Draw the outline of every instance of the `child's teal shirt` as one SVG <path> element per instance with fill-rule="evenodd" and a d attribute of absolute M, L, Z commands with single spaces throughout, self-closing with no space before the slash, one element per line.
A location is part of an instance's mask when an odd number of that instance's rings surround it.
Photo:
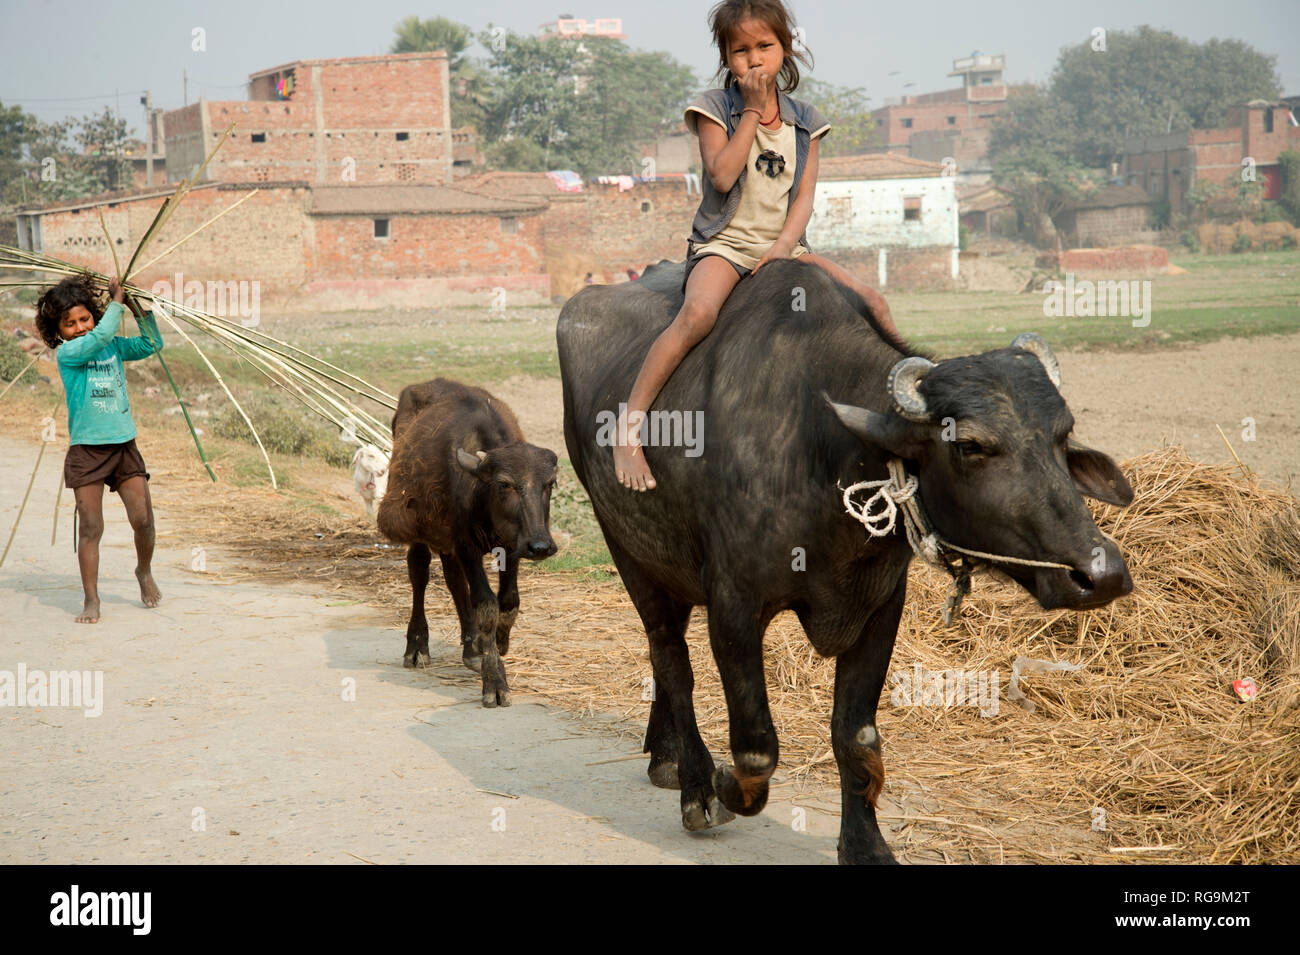
<path fill-rule="evenodd" d="M 65 388 L 69 422 L 70 444 L 106 445 L 126 443 L 136 437 L 137 430 L 132 417 L 125 383 L 124 362 L 143 359 L 162 349 L 162 338 L 152 314 L 148 313 L 139 320 L 148 337 L 117 337 L 116 333 L 126 310 L 121 304 L 113 301 L 107 308 L 98 324 L 85 335 L 62 343 L 56 351 L 57 363 Z"/>

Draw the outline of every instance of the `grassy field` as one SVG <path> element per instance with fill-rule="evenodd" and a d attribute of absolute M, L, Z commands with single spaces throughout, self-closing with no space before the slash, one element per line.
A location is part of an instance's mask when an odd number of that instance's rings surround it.
<path fill-rule="evenodd" d="M 1021 331 L 1038 331 L 1057 349 L 1154 349 L 1231 337 L 1300 332 L 1300 251 L 1219 256 L 1189 255 L 1175 259 L 1183 274 L 1133 277 L 1150 281 L 1151 319 L 1148 327 L 1134 328 L 1130 318 L 1045 318 L 1043 293 L 973 292 L 888 293 L 895 320 L 907 340 L 942 357 L 1006 346 Z M 503 313 L 481 308 L 432 308 L 300 314 L 262 314 L 262 329 L 345 368 L 395 395 L 407 384 L 440 375 L 491 388 L 512 377 L 559 380 L 554 334 L 559 307 L 509 309 Z M 262 432 L 286 494 L 327 514 L 335 509 L 313 498 L 293 463 L 305 457 L 330 466 L 343 479 L 351 452 L 330 428 L 270 390 L 265 379 L 251 368 L 237 365 L 217 345 L 203 345 Z M 165 356 L 187 400 L 197 411 L 205 448 L 232 484 L 265 485 L 268 477 L 262 458 L 198 356 L 172 332 Z M 544 565 L 549 571 L 597 573 L 610 562 L 588 502 L 561 448 L 561 487 L 553 502 L 554 523 L 573 537 L 564 554 Z M 189 442 L 169 388 L 155 364 L 132 366 L 131 390 L 141 432 L 163 432 Z M 9 320 L 24 320 L 31 312 L 15 310 L 10 296 Z M 62 420 L 62 398 L 52 395 L 56 418 Z M 377 405 L 370 409 L 385 422 L 391 413 Z M 155 397 L 140 394 L 149 384 L 159 389 Z M 1019 263 L 1028 273 L 1030 256 Z"/>

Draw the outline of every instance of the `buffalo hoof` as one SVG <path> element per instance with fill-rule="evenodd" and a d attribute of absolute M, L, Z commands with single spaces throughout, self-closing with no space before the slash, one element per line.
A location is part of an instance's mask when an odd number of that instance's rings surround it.
<path fill-rule="evenodd" d="M 474 650 L 469 644 L 463 646 L 462 661 L 466 667 L 477 673 L 481 673 L 482 667 L 483 655 Z"/>
<path fill-rule="evenodd" d="M 656 763 L 652 761 L 648 769 L 648 776 L 653 785 L 659 788 L 677 790 L 681 788 L 678 772 L 678 764 L 674 761 L 668 761 Z"/>
<path fill-rule="evenodd" d="M 710 794 L 705 801 L 689 803 L 682 808 L 682 825 L 688 831 L 702 831 L 733 821 L 736 816 L 720 802 L 715 795 Z"/>
<path fill-rule="evenodd" d="M 877 843 L 870 846 L 858 847 L 856 851 L 846 852 L 842 838 L 837 841 L 837 856 L 839 865 L 899 865 L 898 861 L 882 839 Z"/>
<path fill-rule="evenodd" d="M 753 816 L 761 812 L 767 801 L 769 788 L 767 778 L 751 777 L 744 780 L 737 777 L 731 765 L 720 765 L 714 775 L 714 787 L 721 801 L 726 808 L 740 815 Z"/>
<path fill-rule="evenodd" d="M 483 666 L 482 697 L 482 705 L 486 708 L 511 705 L 511 695 L 505 675 L 505 668 L 498 656 Z"/>
<path fill-rule="evenodd" d="M 419 651 L 414 653 L 408 653 L 404 655 L 403 664 L 405 668 L 421 668 L 431 666 L 431 659 L 430 654 L 426 651 Z"/>

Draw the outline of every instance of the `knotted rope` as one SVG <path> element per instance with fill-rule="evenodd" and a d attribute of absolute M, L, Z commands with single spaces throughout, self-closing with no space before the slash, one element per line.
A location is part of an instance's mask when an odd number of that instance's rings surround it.
<path fill-rule="evenodd" d="M 1010 557 L 964 548 L 944 539 L 933 529 L 920 506 L 918 478 L 908 474 L 901 459 L 893 458 L 888 463 L 889 477 L 882 480 L 858 482 L 842 489 L 842 498 L 846 511 L 863 525 L 871 537 L 883 537 L 895 531 L 898 513 L 901 507 L 906 538 L 914 553 L 925 562 L 945 570 L 953 579 L 942 613 L 944 623 L 950 625 L 970 587 L 971 574 L 983 564 L 995 562 L 1073 570 L 1072 565 Z M 860 506 L 851 499 L 855 492 L 875 487 L 875 492 Z M 948 557 L 948 551 L 960 554 L 956 561 Z"/>

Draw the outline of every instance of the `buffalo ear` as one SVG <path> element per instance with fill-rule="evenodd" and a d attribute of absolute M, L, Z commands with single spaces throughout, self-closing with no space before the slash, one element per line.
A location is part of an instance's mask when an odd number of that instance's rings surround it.
<path fill-rule="evenodd" d="M 466 471 L 478 477 L 479 475 L 478 471 L 481 464 L 486 457 L 485 453 L 481 451 L 477 452 L 477 456 L 470 453 L 461 448 L 458 448 L 456 454 L 458 464 Z"/>
<path fill-rule="evenodd" d="M 1112 459 L 1103 453 L 1079 444 L 1071 439 L 1067 447 L 1067 458 L 1070 473 L 1076 487 L 1080 493 L 1100 501 L 1119 506 L 1127 506 L 1133 501 L 1134 493 L 1129 482 Z"/>
<path fill-rule="evenodd" d="M 905 460 L 919 460 L 926 443 L 925 426 L 907 421 L 896 415 L 879 413 L 855 406 L 836 403 L 823 392 L 823 397 L 843 425 L 863 443 L 886 450 L 892 455 Z"/>

